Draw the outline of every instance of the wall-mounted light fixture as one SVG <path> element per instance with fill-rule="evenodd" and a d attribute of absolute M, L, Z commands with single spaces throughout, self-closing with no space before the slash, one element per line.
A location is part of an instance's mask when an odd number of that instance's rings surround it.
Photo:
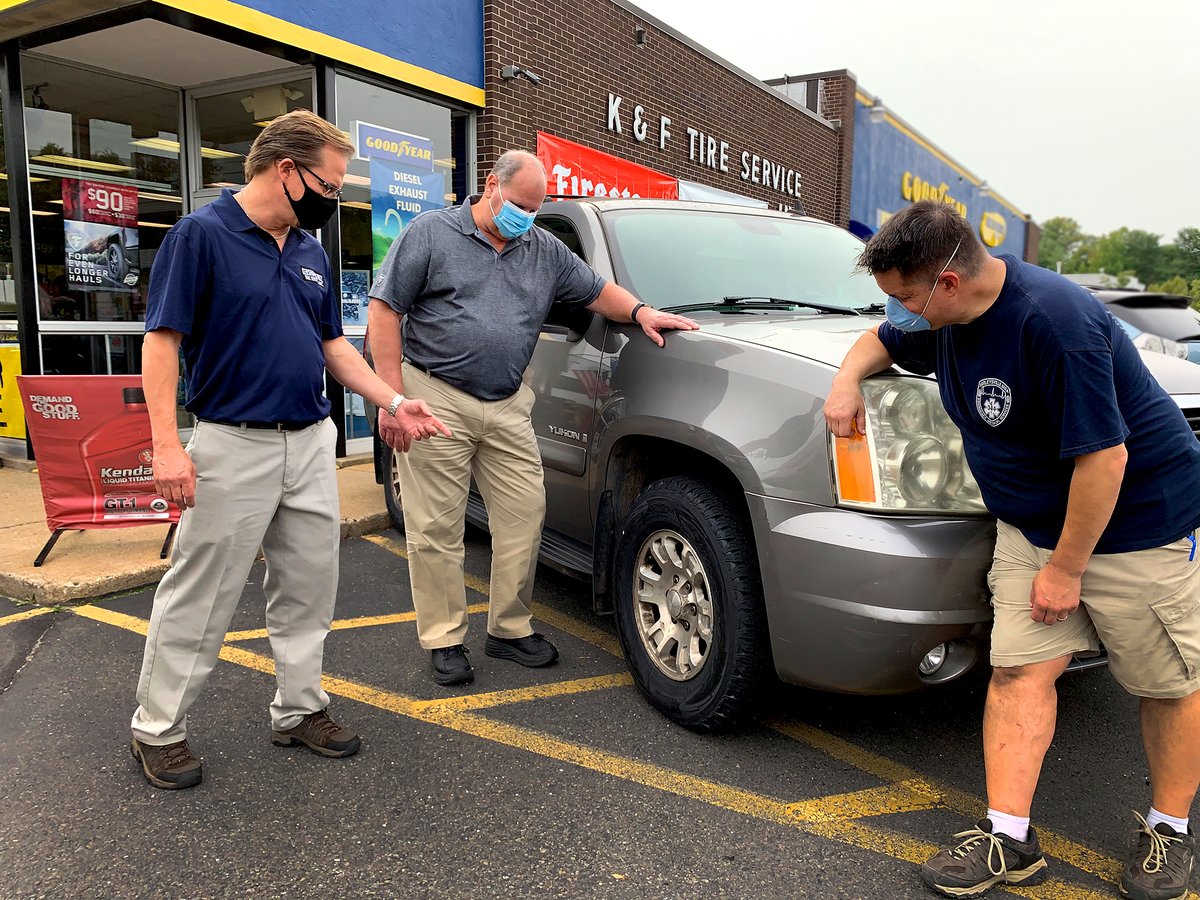
<path fill-rule="evenodd" d="M 634 29 L 635 39 L 635 45 L 640 48 L 646 46 L 646 29 L 638 24 Z"/>
<path fill-rule="evenodd" d="M 869 108 L 869 113 L 870 121 L 876 124 L 883 123 L 886 119 L 888 113 L 887 109 L 882 103 L 880 98 L 876 97 L 873 103 Z"/>
<path fill-rule="evenodd" d="M 500 77 L 507 80 L 525 76 L 532 84 L 537 85 L 541 84 L 541 78 L 529 69 L 523 68 L 516 65 L 509 65 L 503 67 L 500 72 Z"/>
<path fill-rule="evenodd" d="M 978 188 L 979 194 L 981 198 L 986 198 L 991 197 L 991 190 L 987 180 L 980 181 Z"/>

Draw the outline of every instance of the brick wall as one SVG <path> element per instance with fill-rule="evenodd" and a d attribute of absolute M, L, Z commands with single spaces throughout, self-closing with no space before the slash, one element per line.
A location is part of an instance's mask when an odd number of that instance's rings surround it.
<path fill-rule="evenodd" d="M 480 183 L 502 151 L 511 148 L 536 150 L 536 132 L 540 130 L 676 176 L 767 201 L 771 208 L 795 203 L 795 198 L 772 187 L 741 179 L 743 150 L 801 174 L 801 200 L 805 213 L 842 225 L 848 222 L 854 91 L 853 76 L 835 73 L 827 80 L 829 102 L 847 110 L 837 130 L 807 114 L 781 96 L 752 83 L 611 0 L 484 0 L 484 33 L 486 108 L 477 121 Z M 729 143 L 729 173 L 714 170 L 690 158 L 689 126 Z M 631 129 L 634 106 L 641 105 L 649 125 L 645 142 L 635 141 Z M 609 93 L 623 97 L 620 112 L 623 134 L 608 129 Z M 525 78 L 501 79 L 501 67 L 514 64 L 532 71 L 542 80 L 537 86 Z M 659 116 L 669 116 L 671 138 L 659 149 Z M 644 45 L 637 45 L 636 28 L 644 29 Z"/>

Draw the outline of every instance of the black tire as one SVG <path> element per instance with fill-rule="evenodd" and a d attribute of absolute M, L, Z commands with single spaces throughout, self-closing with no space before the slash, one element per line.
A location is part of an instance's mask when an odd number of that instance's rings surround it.
<path fill-rule="evenodd" d="M 106 267 L 111 278 L 116 282 L 120 282 L 128 271 L 128 265 L 126 261 L 120 244 L 115 242 L 109 244 L 106 249 Z"/>
<path fill-rule="evenodd" d="M 400 496 L 399 480 L 397 471 L 399 451 L 393 449 L 384 445 L 382 448 L 384 465 L 383 470 L 383 486 L 387 510 L 393 525 L 399 532 L 404 533 L 404 519 Z"/>
<path fill-rule="evenodd" d="M 617 537 L 615 576 L 616 618 L 619 636 L 636 685 L 649 702 L 663 714 L 693 731 L 708 732 L 732 729 L 753 716 L 763 684 L 773 671 L 760 577 L 751 528 L 743 511 L 723 494 L 693 477 L 664 478 L 649 485 L 634 503 Z M 699 564 L 699 578 L 670 576 L 679 587 L 671 604 L 683 597 L 702 598 L 693 582 L 706 589 L 707 603 L 686 605 L 678 626 L 668 625 L 662 615 L 668 606 L 637 601 L 638 587 L 645 587 L 649 598 L 661 582 L 641 578 L 638 564 L 644 561 L 656 578 L 666 570 L 651 555 L 657 550 L 685 548 L 672 535 L 687 543 Z M 643 634 L 660 622 L 704 650 L 698 664 L 683 672 L 684 665 L 671 659 L 672 641 L 681 655 L 682 645 L 678 639 L 665 638 L 658 656 L 667 656 L 661 666 L 676 665 L 675 678 L 668 675 L 652 655 Z M 689 608 L 695 621 L 686 632 L 681 631 Z M 711 636 L 707 640 L 702 637 L 707 626 Z"/>

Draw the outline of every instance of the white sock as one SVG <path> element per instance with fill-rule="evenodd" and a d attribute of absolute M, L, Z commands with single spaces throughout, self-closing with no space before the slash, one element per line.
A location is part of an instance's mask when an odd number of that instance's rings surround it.
<path fill-rule="evenodd" d="M 1027 842 L 1028 838 L 1030 817 L 1018 817 L 988 808 L 986 817 L 992 822 L 993 834 L 1004 834 L 1021 843 Z"/>
<path fill-rule="evenodd" d="M 1186 834 L 1188 830 L 1189 818 L 1176 818 L 1162 813 L 1152 806 L 1146 819 L 1149 826 L 1152 830 L 1158 823 L 1167 823 L 1177 834 Z"/>

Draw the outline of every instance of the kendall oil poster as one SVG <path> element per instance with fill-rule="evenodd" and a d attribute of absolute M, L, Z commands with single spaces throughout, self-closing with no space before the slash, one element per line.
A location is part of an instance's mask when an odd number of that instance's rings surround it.
<path fill-rule="evenodd" d="M 179 509 L 154 493 L 150 421 L 139 376 L 83 376 L 17 376 L 28 430 L 36 456 L 49 529 L 53 530 L 102 528 L 178 522 Z"/>
<path fill-rule="evenodd" d="M 87 180 L 63 178 L 62 186 L 67 286 L 73 290 L 105 290 L 115 292 L 131 292 L 136 289 L 140 276 L 139 240 L 137 222 L 138 196 L 136 187 Z"/>

